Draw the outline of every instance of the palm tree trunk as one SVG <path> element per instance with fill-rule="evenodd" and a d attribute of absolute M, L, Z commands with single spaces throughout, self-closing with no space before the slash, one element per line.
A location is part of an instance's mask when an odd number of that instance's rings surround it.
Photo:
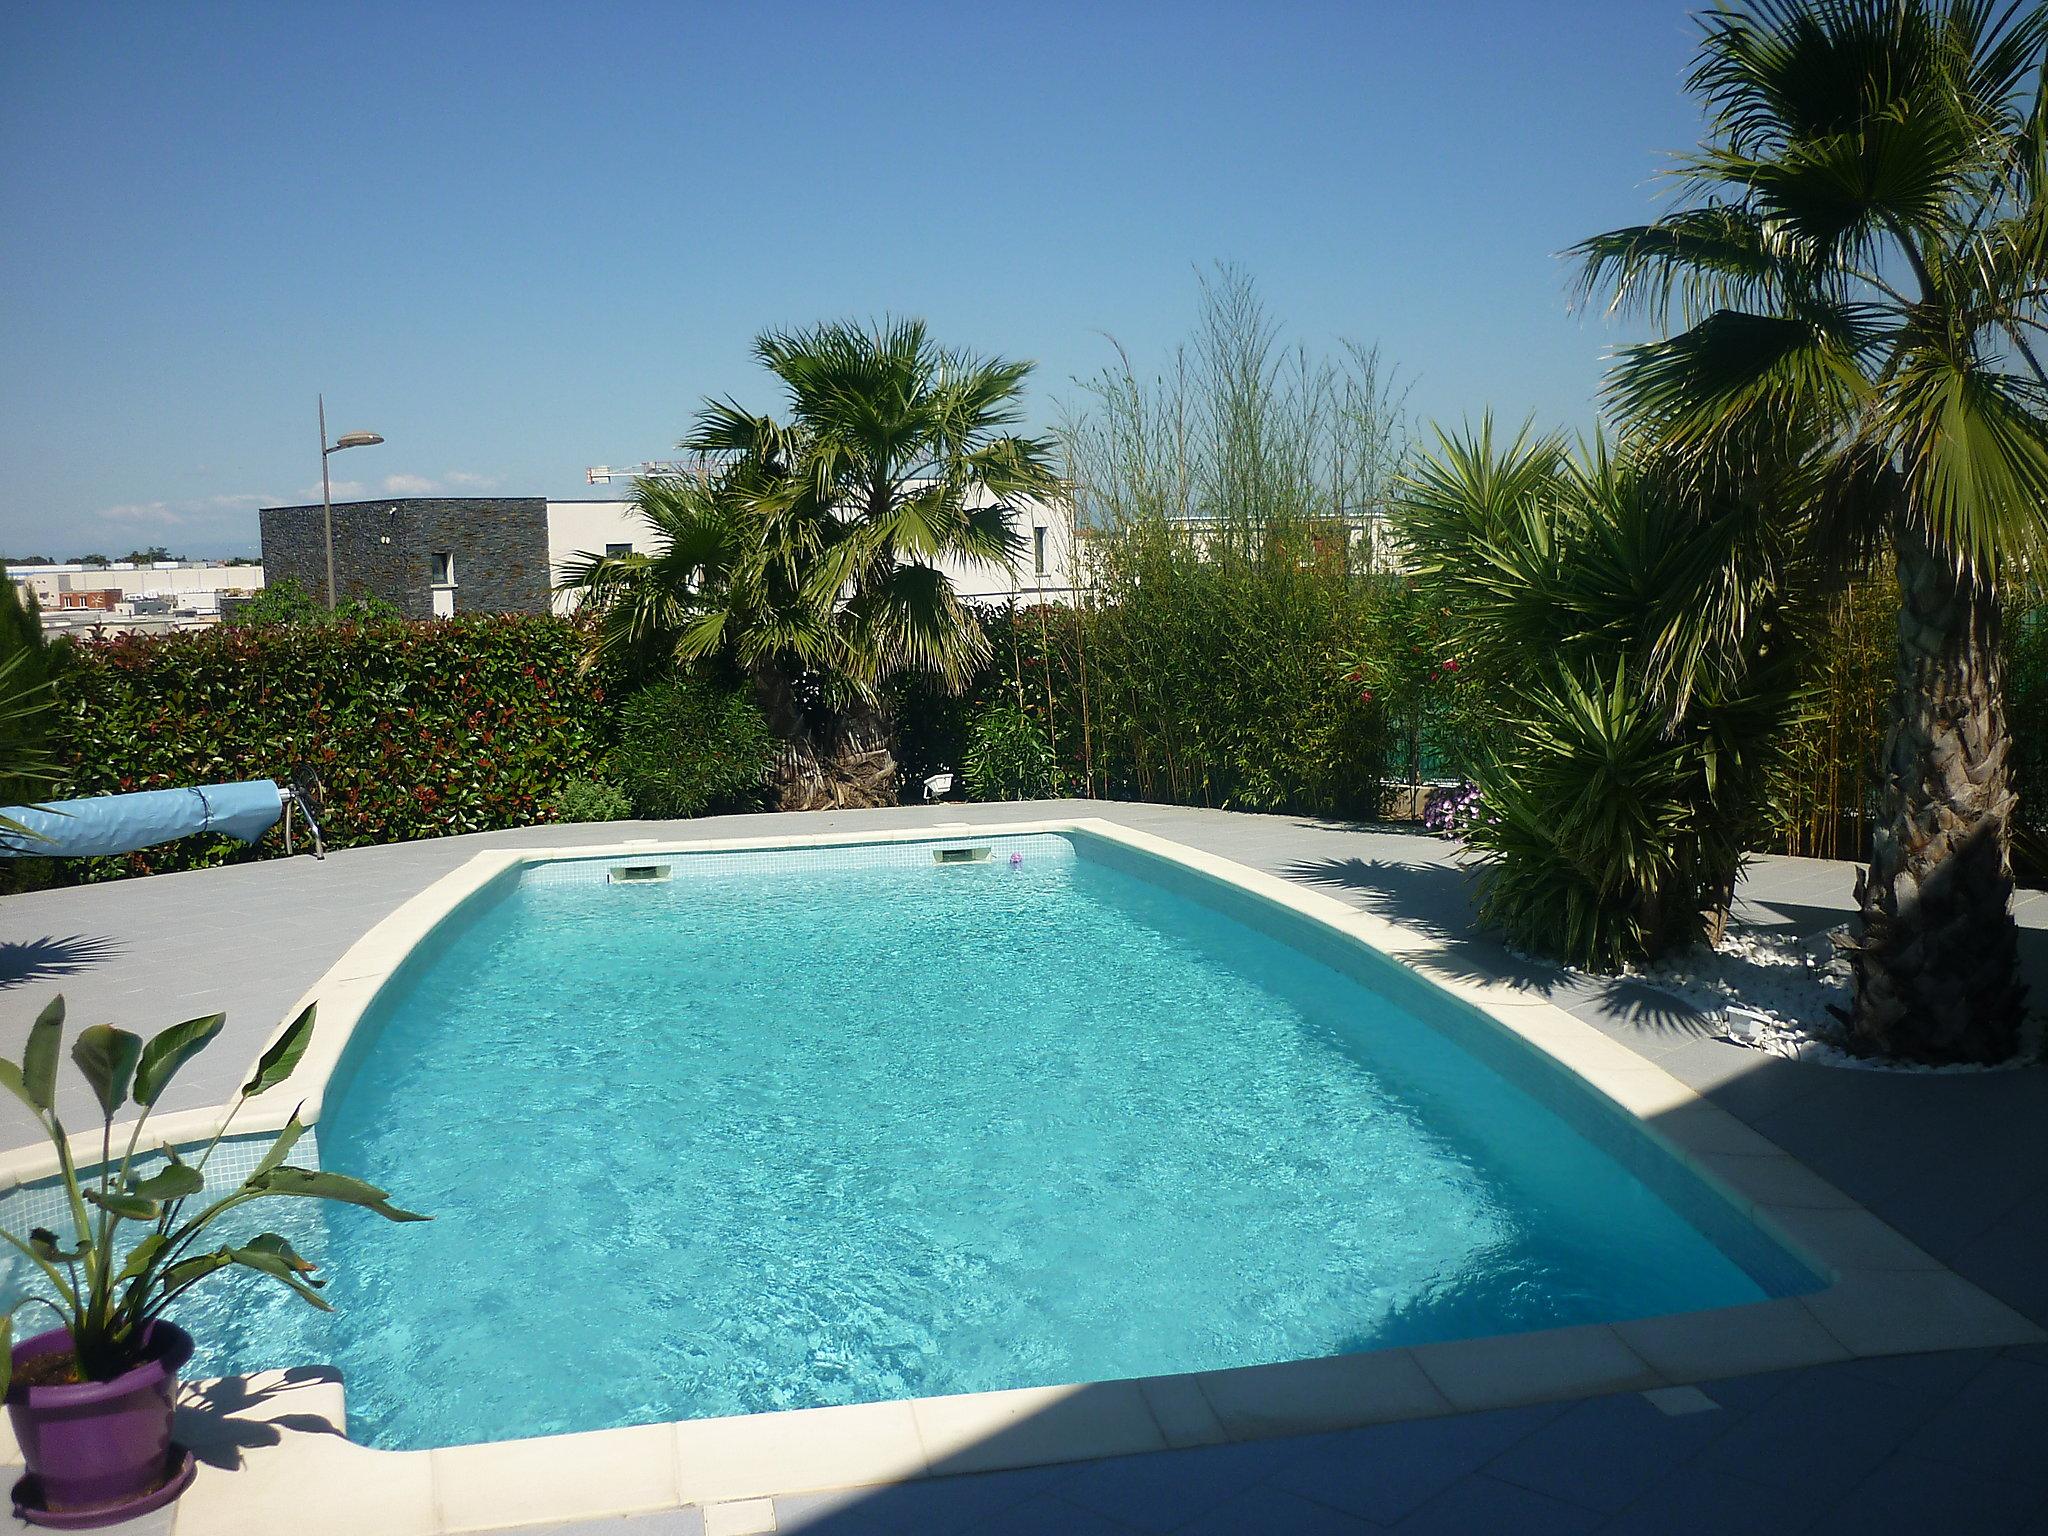
<path fill-rule="evenodd" d="M 1874 832 L 1870 867 L 1857 881 L 1861 931 L 1851 948 L 1856 990 L 1849 1037 L 1857 1049 L 1929 1062 L 1996 1062 L 2017 1050 L 2025 991 L 2019 976 L 2010 845 L 2014 808 L 2001 689 L 1998 597 L 1991 579 L 1960 571 L 1929 548 L 1917 531 L 1901 528 L 1896 539 L 1901 608 L 1898 624 L 1897 689 L 1886 747 L 1879 823 Z"/>
<path fill-rule="evenodd" d="M 841 715 L 821 756 L 829 808 L 860 808 L 897 805 L 899 797 L 899 781 L 889 722 L 883 710 L 872 705 L 862 705 Z"/>
<path fill-rule="evenodd" d="M 878 709 L 864 706 L 821 728 L 803 710 L 789 679 L 776 667 L 758 667 L 750 678 L 753 694 L 782 746 L 769 775 L 777 809 L 788 811 L 894 806 L 898 800 L 898 776 L 886 719 Z"/>

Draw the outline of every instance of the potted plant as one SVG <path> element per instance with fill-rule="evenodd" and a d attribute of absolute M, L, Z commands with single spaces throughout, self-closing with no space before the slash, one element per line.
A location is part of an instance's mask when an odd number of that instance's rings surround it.
<path fill-rule="evenodd" d="M 192 1354 L 192 1340 L 164 1315 L 181 1294 L 218 1271 L 238 1266 L 268 1276 L 324 1311 L 314 1267 L 276 1232 L 204 1250 L 197 1241 L 220 1217 L 254 1201 L 272 1197 L 309 1197 L 358 1205 L 397 1222 L 428 1219 L 392 1206 L 384 1192 L 362 1181 L 284 1161 L 305 1130 L 296 1111 L 254 1169 L 236 1188 L 191 1203 L 205 1194 L 206 1166 L 243 1102 L 285 1081 L 306 1051 L 316 1012 L 310 1005 L 263 1055 L 212 1140 L 190 1162 L 166 1144 L 162 1165 L 145 1175 L 137 1162 L 145 1124 L 174 1075 L 220 1033 L 224 1014 L 190 1019 L 147 1039 L 105 1024 L 80 1031 L 70 1053 L 103 1111 L 99 1162 L 80 1169 L 54 1107 L 64 1013 L 60 995 L 34 1021 L 20 1064 L 0 1059 L 0 1083 L 28 1107 L 55 1147 L 72 1230 L 68 1240 L 41 1226 L 22 1236 L 0 1227 L 0 1237 L 32 1262 L 45 1284 L 0 1313 L 0 1384 L 28 1471 L 15 1488 L 15 1513 L 34 1524 L 74 1529 L 112 1523 L 171 1502 L 192 1479 L 192 1455 L 171 1441 L 178 1371 Z M 14 1315 L 28 1305 L 55 1312 L 60 1326 L 13 1344 Z M 114 1118 L 131 1101 L 139 1112 L 116 1157 Z"/>

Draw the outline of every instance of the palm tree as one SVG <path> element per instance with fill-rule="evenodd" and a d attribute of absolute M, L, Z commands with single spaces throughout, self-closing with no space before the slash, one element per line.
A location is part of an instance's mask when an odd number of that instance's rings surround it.
<path fill-rule="evenodd" d="M 1010 500 L 1059 494 L 1049 441 L 1014 433 L 1030 365 L 940 349 L 919 320 L 865 327 L 845 322 L 758 337 L 754 354 L 785 386 L 786 419 L 753 414 L 730 399 L 708 401 L 680 446 L 708 461 L 705 474 L 638 482 L 633 500 L 658 535 L 656 554 L 582 558 L 565 580 L 599 608 L 594 654 L 612 652 L 675 663 L 724 662 L 744 675 L 787 749 L 778 774 L 778 799 L 785 808 L 895 803 L 895 765 L 878 685 L 895 672 L 921 672 L 958 691 L 988 658 L 988 640 L 940 565 L 948 559 L 1008 563 L 1021 546 L 1006 517 Z"/>
<path fill-rule="evenodd" d="M 1805 476 L 1782 509 L 1813 550 L 1849 567 L 1888 544 L 1899 573 L 1898 679 L 1870 865 L 1859 878 L 1852 1040 L 1862 1049 L 1928 1060 L 1998 1060 L 2014 1051 L 2022 1016 L 2010 849 L 2014 804 L 1999 676 L 2000 592 L 2040 553 L 2048 527 L 2048 381 L 2036 356 L 2048 286 L 2048 131 L 2042 89 L 2045 20 L 2040 6 L 1964 0 L 1746 0 L 1708 15 L 1689 84 L 1707 109 L 1707 140 L 1680 160 L 1681 206 L 1651 224 L 1602 234 L 1579 246 L 1585 284 L 1668 332 L 1663 339 L 1622 349 L 1608 387 L 1625 423 L 1675 453 L 1712 454 L 1732 436 L 1780 436 L 1784 464 Z"/>

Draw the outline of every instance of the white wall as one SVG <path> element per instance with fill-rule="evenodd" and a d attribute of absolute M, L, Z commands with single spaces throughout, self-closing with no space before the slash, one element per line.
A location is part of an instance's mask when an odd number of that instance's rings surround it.
<path fill-rule="evenodd" d="M 986 603 L 1002 603 L 1014 597 L 1021 603 L 1071 604 L 1075 585 L 1074 531 L 1070 513 L 1065 508 L 1028 499 L 1012 501 L 1010 521 L 1023 546 L 1013 567 L 964 561 L 941 561 L 940 567 L 963 598 Z M 1042 539 L 1043 569 L 1038 557 Z"/>
<path fill-rule="evenodd" d="M 603 554 L 609 545 L 626 545 L 635 553 L 655 553 L 655 546 L 647 523 L 638 516 L 630 502 L 616 499 L 549 501 L 546 518 L 551 585 L 560 585 L 566 564 L 584 553 Z M 555 593 L 553 600 L 556 613 L 572 612 L 579 600 L 574 594 Z"/>

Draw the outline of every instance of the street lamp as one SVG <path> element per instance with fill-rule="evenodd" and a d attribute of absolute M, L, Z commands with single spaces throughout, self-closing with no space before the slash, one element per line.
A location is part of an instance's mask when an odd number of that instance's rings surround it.
<path fill-rule="evenodd" d="M 380 435 L 369 432 L 353 432 L 342 434 L 331 446 L 327 441 L 324 417 L 324 394 L 318 398 L 319 427 L 322 450 L 323 511 L 326 577 L 326 605 L 331 614 L 336 608 L 336 592 L 332 527 L 331 493 L 328 460 L 332 453 L 350 448 L 376 445 L 385 441 Z"/>

